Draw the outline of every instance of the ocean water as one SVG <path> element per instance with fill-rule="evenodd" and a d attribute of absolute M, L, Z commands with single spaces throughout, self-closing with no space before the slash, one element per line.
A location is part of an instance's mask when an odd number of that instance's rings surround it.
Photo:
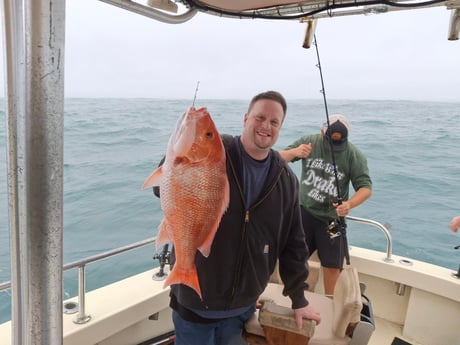
<path fill-rule="evenodd" d="M 190 104 L 190 100 L 124 99 L 67 99 L 65 103 L 64 175 L 64 262 L 66 263 L 154 236 L 162 216 L 159 200 L 154 197 L 151 190 L 141 190 L 142 183 L 156 166 L 166 150 L 167 141 L 177 119 Z M 448 226 L 451 217 L 460 214 L 459 190 L 460 184 L 460 151 L 458 145 L 460 129 L 460 103 L 413 102 L 409 101 L 334 100 L 328 102 L 328 114 L 341 113 L 347 115 L 351 123 L 350 140 L 360 148 L 367 156 L 374 187 L 373 198 L 352 211 L 351 215 L 390 224 L 393 241 L 393 253 L 440 265 L 456 271 L 460 262 L 460 251 L 452 248 L 460 243 L 460 235 L 451 233 Z M 152 260 L 154 245 L 87 267 L 87 291 L 158 265 Z M 323 100 L 288 100 L 288 112 L 276 148 L 283 148 L 302 135 L 318 132 L 326 116 Z M 9 240 L 6 169 L 6 150 L 4 101 L 0 103 L 0 282 L 10 281 Z M 221 133 L 238 134 L 241 130 L 248 100 L 197 100 L 195 105 L 207 107 Z M 348 232 L 349 244 L 385 251 L 386 243 L 384 236 L 376 229 L 359 224 L 349 223 Z M 74 296 L 77 289 L 77 272 L 73 270 L 64 274 L 64 297 Z M 11 318 L 10 292 L 0 292 L 0 324 Z M 300 173 L 300 162 L 291 165 L 296 172 Z"/>

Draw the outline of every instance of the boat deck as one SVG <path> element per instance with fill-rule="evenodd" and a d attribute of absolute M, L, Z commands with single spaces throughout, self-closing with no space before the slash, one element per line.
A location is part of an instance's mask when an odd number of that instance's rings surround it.
<path fill-rule="evenodd" d="M 395 337 L 396 337 L 408 343 L 406 344 L 408 345 L 426 345 L 417 342 L 402 335 L 402 326 L 377 317 L 374 318 L 376 328 L 371 337 L 368 345 L 392 345 Z M 394 345 L 406 345 L 403 343 Z"/>

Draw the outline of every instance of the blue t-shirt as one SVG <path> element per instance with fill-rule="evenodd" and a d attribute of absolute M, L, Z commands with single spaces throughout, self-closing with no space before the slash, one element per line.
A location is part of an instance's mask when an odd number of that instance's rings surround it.
<path fill-rule="evenodd" d="M 270 150 L 268 157 L 263 160 L 256 160 L 247 154 L 242 145 L 241 140 L 238 140 L 239 146 L 241 152 L 243 171 L 244 195 L 245 193 L 246 205 L 249 207 L 256 201 L 260 194 L 265 183 L 270 168 L 272 153 Z"/>

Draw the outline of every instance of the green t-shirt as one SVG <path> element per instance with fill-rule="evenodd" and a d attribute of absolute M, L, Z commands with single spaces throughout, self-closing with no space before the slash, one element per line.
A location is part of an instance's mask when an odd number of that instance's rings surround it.
<path fill-rule="evenodd" d="M 303 136 L 286 148 L 291 149 L 303 144 L 312 144 L 312 151 L 308 157 L 301 159 L 300 198 L 300 202 L 312 215 L 321 220 L 327 222 L 338 217 L 332 204 L 337 201 L 337 190 L 334 169 L 330 147 L 328 142 L 323 140 L 321 134 Z M 351 183 L 355 191 L 363 187 L 371 189 L 372 185 L 366 158 L 358 148 L 348 141 L 347 147 L 344 151 L 334 152 L 334 156 L 336 164 L 340 192 L 344 201 L 349 199 L 349 184 Z M 299 160 L 297 157 L 293 162 Z"/>

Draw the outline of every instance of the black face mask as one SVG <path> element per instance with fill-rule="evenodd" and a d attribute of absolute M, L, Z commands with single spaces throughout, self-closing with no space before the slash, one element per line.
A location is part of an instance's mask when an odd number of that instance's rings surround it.
<path fill-rule="evenodd" d="M 329 145 L 333 144 L 332 145 L 334 149 L 336 152 L 338 147 L 343 146 L 347 141 L 347 137 L 337 140 L 332 139 L 330 135 L 329 131 L 330 130 L 326 131 L 325 137 Z M 342 149 L 337 150 L 340 151 L 342 150 Z"/>
<path fill-rule="evenodd" d="M 333 128 L 333 129 L 332 133 L 336 133 L 340 134 L 341 138 L 342 139 L 337 140 L 331 139 L 331 131 L 329 128 L 326 132 L 326 137 L 329 139 L 327 140 L 332 140 L 333 143 L 337 143 L 339 144 L 347 141 L 347 136 L 346 134 L 344 135 L 343 131 L 339 129 L 337 130 Z"/>
<path fill-rule="evenodd" d="M 332 140 L 332 144 L 338 146 L 346 142 L 348 140 L 345 138 L 343 138 L 339 140 L 335 140 L 331 139 Z"/>

